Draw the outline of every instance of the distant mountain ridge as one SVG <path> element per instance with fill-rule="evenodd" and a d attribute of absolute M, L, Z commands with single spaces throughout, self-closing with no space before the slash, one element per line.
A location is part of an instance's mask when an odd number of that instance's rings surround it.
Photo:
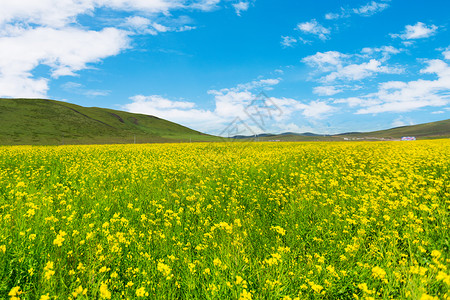
<path fill-rule="evenodd" d="M 232 137 L 236 139 L 252 139 L 257 138 L 263 141 L 266 140 L 294 141 L 303 141 L 326 140 L 334 141 L 335 140 L 342 140 L 365 139 L 369 140 L 374 139 L 386 140 L 393 139 L 399 139 L 405 136 L 413 136 L 420 139 L 439 138 L 450 138 L 450 119 L 445 120 L 415 125 L 397 127 L 389 129 L 370 132 L 352 132 L 329 135 L 324 135 L 307 132 L 303 133 L 288 132 L 277 134 L 260 134 L 253 136 L 241 136 L 243 135 Z"/>
<path fill-rule="evenodd" d="M 0 145 L 28 144 L 35 145 L 84 144 L 165 142 L 215 141 L 219 138 L 201 133 L 178 124 L 152 116 L 102 108 L 80 106 L 66 102 L 44 99 L 0 99 Z"/>
<path fill-rule="evenodd" d="M 257 134 L 252 136 L 248 135 L 237 135 L 229 138 L 238 139 L 245 139 L 254 138 L 269 137 L 284 136 L 288 135 L 297 136 L 327 136 L 329 135 L 324 135 L 316 134 L 308 132 L 303 133 L 285 132 L 286 133 L 275 134 L 267 133 Z"/>
<path fill-rule="evenodd" d="M 73 144 L 97 144 L 173 142 L 226 141 L 228 139 L 204 134 L 175 123 L 153 116 L 95 107 L 84 107 L 66 102 L 44 99 L 0 99 L 0 145 L 50 145 Z M 333 135 L 322 135 L 309 132 L 302 133 L 288 132 L 277 134 L 264 133 L 253 136 L 237 136 L 230 138 L 235 140 L 280 141 L 333 141 L 356 140 L 382 140 L 399 139 L 404 136 L 414 136 L 419 139 L 442 138 L 450 138 L 450 119 L 447 120 L 370 132 L 352 132 Z"/>

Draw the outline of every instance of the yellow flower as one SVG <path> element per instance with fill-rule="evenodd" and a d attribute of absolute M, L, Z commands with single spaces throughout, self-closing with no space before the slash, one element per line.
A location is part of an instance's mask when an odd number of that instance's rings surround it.
<path fill-rule="evenodd" d="M 60 247 L 64 241 L 65 240 L 64 237 L 66 234 L 64 231 L 60 231 L 59 233 L 53 242 L 53 244 L 58 246 Z"/>
<path fill-rule="evenodd" d="M 35 215 L 35 210 L 33 209 L 29 209 L 26 214 L 27 217 L 30 217 Z"/>
<path fill-rule="evenodd" d="M 108 286 L 106 284 L 102 283 L 100 286 L 100 290 L 99 288 L 100 293 L 100 297 L 106 299 L 111 299 L 111 293 L 108 289 Z"/>
<path fill-rule="evenodd" d="M 138 297 L 142 297 L 146 296 L 146 294 L 145 287 L 142 287 L 136 290 L 136 296 Z"/>
<path fill-rule="evenodd" d="M 41 296 L 39 300 L 49 300 L 50 298 L 48 294 L 49 293 L 42 295 Z"/>
<path fill-rule="evenodd" d="M 169 276 L 171 272 L 171 268 L 167 265 L 161 262 L 158 262 L 157 269 L 159 271 L 165 276 Z"/>
<path fill-rule="evenodd" d="M 362 291 L 367 294 L 373 294 L 374 292 L 373 290 L 369 290 L 367 284 L 365 283 L 360 283 L 362 284 L 358 284 L 358 288 Z"/>
<path fill-rule="evenodd" d="M 439 271 L 437 276 L 436 277 L 437 280 L 441 280 L 446 283 L 446 284 L 450 286 L 450 275 L 446 274 L 445 272 Z"/>
<path fill-rule="evenodd" d="M 372 268 L 372 276 L 375 278 L 381 279 L 381 280 L 385 279 L 386 275 L 386 272 L 381 268 L 377 266 L 376 266 Z"/>
<path fill-rule="evenodd" d="M 410 266 L 410 273 L 413 274 L 418 274 L 422 276 L 427 272 L 427 269 L 425 267 L 415 266 Z"/>
<path fill-rule="evenodd" d="M 252 294 L 250 292 L 246 292 L 248 291 L 244 289 L 240 295 L 239 300 L 251 300 L 252 298 Z"/>
<path fill-rule="evenodd" d="M 220 259 L 216 258 L 213 260 L 214 267 L 215 266 L 221 266 L 222 263 Z"/>
<path fill-rule="evenodd" d="M 80 285 L 72 294 L 75 299 L 79 294 L 81 294 L 85 295 L 87 293 L 87 289 L 83 289 L 82 285 Z"/>
<path fill-rule="evenodd" d="M 436 300 L 440 299 L 438 297 L 434 297 L 425 293 L 423 293 L 420 299 L 421 300 Z"/>
<path fill-rule="evenodd" d="M 311 287 L 311 290 L 312 288 L 315 292 L 320 293 L 323 289 L 323 287 L 321 286 L 322 285 L 316 284 L 313 282 L 308 282 Z"/>
<path fill-rule="evenodd" d="M 23 187 L 25 187 L 26 186 L 24 182 L 18 182 L 16 186 L 16 188 Z"/>
<path fill-rule="evenodd" d="M 286 234 L 286 230 L 279 226 L 272 226 L 271 229 L 283 236 Z"/>
<path fill-rule="evenodd" d="M 51 270 L 49 270 L 45 272 L 44 276 L 46 280 L 49 280 L 55 273 L 55 271 Z"/>
<path fill-rule="evenodd" d="M 210 285 L 209 283 L 208 290 L 210 290 L 213 294 L 215 293 L 220 289 L 214 284 L 212 282 Z"/>
<path fill-rule="evenodd" d="M 19 290 L 21 289 L 20 286 L 15 286 L 17 287 L 13 287 L 8 294 L 8 295 L 12 297 L 18 296 L 23 293 L 22 292 L 22 291 Z"/>
<path fill-rule="evenodd" d="M 437 250 L 433 250 L 431 253 L 431 256 L 437 259 L 439 259 L 441 256 L 441 252 Z"/>
<path fill-rule="evenodd" d="M 44 268 L 45 273 L 44 274 L 45 279 L 48 280 L 55 274 L 55 271 L 53 270 L 54 266 L 54 263 L 50 261 L 49 261 Z"/>
<path fill-rule="evenodd" d="M 54 263 L 51 261 L 49 261 L 44 268 L 44 270 L 49 270 L 54 268 Z"/>

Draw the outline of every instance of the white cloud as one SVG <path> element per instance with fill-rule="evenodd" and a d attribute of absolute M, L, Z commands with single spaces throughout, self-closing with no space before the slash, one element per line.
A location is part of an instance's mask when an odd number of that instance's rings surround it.
<path fill-rule="evenodd" d="M 249 6 L 249 2 L 243 1 L 241 1 L 237 3 L 232 4 L 235 10 L 237 15 L 240 16 L 241 16 L 241 12 L 244 12 L 248 10 Z"/>
<path fill-rule="evenodd" d="M 450 47 L 446 49 L 447 50 L 443 52 L 444 58 L 448 60 L 450 60 Z"/>
<path fill-rule="evenodd" d="M 215 113 L 220 116 L 230 118 L 239 117 L 242 119 L 248 118 L 245 109 L 257 95 L 253 93 L 255 89 L 262 90 L 269 90 L 280 82 L 280 79 L 261 79 L 242 84 L 239 84 L 235 87 L 218 90 L 212 90 L 208 91 L 208 94 L 214 95 L 216 108 L 215 109 Z"/>
<path fill-rule="evenodd" d="M 48 90 L 48 79 L 42 78 L 35 79 L 29 74 L 9 75 L 11 74 L 0 74 L 0 97 L 12 97 L 35 98 L 45 98 Z"/>
<path fill-rule="evenodd" d="M 245 128 L 251 130 L 245 134 L 265 132 L 270 132 L 282 128 L 295 112 L 299 112 L 307 119 L 318 120 L 324 118 L 337 109 L 322 101 L 313 101 L 305 103 L 289 98 L 264 97 L 264 96 L 258 98 L 263 101 L 265 106 L 255 110 L 263 114 L 254 117 L 252 114 L 251 106 L 258 97 L 255 90 L 275 85 L 279 83 L 279 79 L 260 79 L 248 83 L 240 84 L 234 87 L 225 89 L 208 91 L 208 93 L 214 97 L 215 106 L 213 110 L 199 109 L 194 103 L 186 101 L 176 101 L 168 99 L 158 95 L 148 96 L 139 95 L 129 98 L 132 102 L 125 105 L 123 108 L 131 112 L 149 114 L 157 116 L 196 129 L 209 132 L 207 133 L 220 134 L 231 122 L 237 118 L 245 123 Z M 263 128 L 257 121 L 260 117 L 264 119 Z M 270 109 L 269 115 L 264 111 L 264 107 Z"/>
<path fill-rule="evenodd" d="M 218 91 L 216 90 L 211 90 L 207 93 L 215 95 L 219 94 L 224 94 L 230 92 L 235 92 L 250 91 L 256 89 L 258 89 L 271 90 L 273 86 L 274 86 L 280 83 L 281 79 L 277 78 L 272 78 L 270 79 L 261 79 L 242 84 L 239 84 L 235 87 L 222 89 Z"/>
<path fill-rule="evenodd" d="M 319 87 L 314 87 L 313 92 L 313 93 L 318 95 L 321 96 L 331 96 L 342 92 L 343 90 L 338 88 L 335 86 L 317 86 Z"/>
<path fill-rule="evenodd" d="M 329 13 L 325 14 L 325 18 L 328 20 L 332 20 L 344 18 L 347 18 L 354 14 L 361 16 L 368 17 L 372 16 L 378 13 L 383 11 L 389 7 L 389 4 L 385 2 L 387 1 L 382 2 L 378 1 L 372 1 L 360 7 L 351 9 L 341 7 L 341 11 L 338 13 Z"/>
<path fill-rule="evenodd" d="M 278 132 L 287 132 L 300 133 L 311 132 L 315 130 L 315 129 L 309 126 L 299 126 L 296 124 L 292 123 L 288 123 L 286 124 L 278 124 L 279 130 Z"/>
<path fill-rule="evenodd" d="M 432 114 L 443 114 L 446 112 L 444 111 L 436 111 L 432 112 Z"/>
<path fill-rule="evenodd" d="M 61 89 L 62 88 L 67 91 L 72 93 L 79 94 L 89 97 L 106 96 L 110 94 L 110 91 L 106 90 L 99 90 L 89 89 L 85 88 L 82 84 L 73 82 L 68 82 L 61 85 Z"/>
<path fill-rule="evenodd" d="M 150 1 L 142 0 L 42 0 L 38 1 L 30 0 L 6 0 L 1 3 L 2 8 L 0 12 L 0 24 L 11 22 L 20 22 L 28 24 L 35 24 L 55 28 L 60 28 L 72 23 L 75 23 L 79 15 L 88 14 L 93 14 L 96 8 L 106 8 L 118 11 L 139 11 L 149 13 L 168 13 L 170 9 L 182 8 L 184 5 L 184 1 L 170 0 L 154 0 Z"/>
<path fill-rule="evenodd" d="M 61 0 L 2 0 L 0 14 L 0 96 L 7 97 L 45 97 L 49 89 L 49 78 L 35 78 L 33 71 L 37 66 L 44 65 L 49 66 L 51 75 L 54 79 L 60 76 L 75 76 L 76 72 L 88 68 L 108 57 L 119 54 L 130 47 L 131 37 L 136 34 L 149 34 L 154 35 L 160 32 L 178 32 L 190 30 L 196 28 L 182 22 L 182 17 L 177 21 L 170 16 L 171 10 L 192 9 L 207 11 L 216 8 L 220 0 Z M 95 17 L 101 8 L 117 14 L 106 18 L 92 18 L 95 22 L 95 30 L 91 29 L 80 21 L 80 16 L 88 16 Z M 153 22 L 154 18 L 163 22 Z M 166 19 L 170 25 L 163 24 Z"/>
<path fill-rule="evenodd" d="M 166 26 L 156 23 L 152 23 L 152 27 L 158 32 L 165 32 L 170 31 L 170 28 Z"/>
<path fill-rule="evenodd" d="M 334 102 L 335 103 L 342 103 L 346 104 L 350 107 L 363 106 L 365 103 L 366 105 L 366 100 L 363 99 L 358 97 L 350 97 L 346 98 L 335 99 Z M 380 103 L 377 100 L 376 104 Z"/>
<path fill-rule="evenodd" d="M 245 111 L 245 107 L 249 105 L 251 101 L 255 96 L 251 92 L 247 91 L 238 92 L 232 91 L 224 93 L 219 93 L 215 94 L 215 103 L 216 107 L 215 112 L 219 116 L 231 118 L 234 117 L 247 118 Z"/>
<path fill-rule="evenodd" d="M 129 41 L 125 32 L 114 28 L 106 28 L 100 31 L 90 31 L 72 28 L 55 29 L 43 27 L 30 29 L 17 36 L 5 36 L 0 38 L 0 82 L 6 82 L 12 86 L 7 89 L 0 89 L 0 95 L 6 97 L 19 97 L 24 95 L 40 97 L 44 96 L 48 90 L 47 80 L 41 79 L 33 79 L 32 70 L 39 65 L 48 65 L 51 69 L 51 74 L 54 78 L 67 75 L 73 76 L 77 71 L 87 68 L 89 63 L 96 63 L 102 59 L 119 53 L 129 47 Z M 22 94 L 19 87 L 23 87 L 30 83 L 30 88 L 25 88 Z"/>
<path fill-rule="evenodd" d="M 343 60 L 348 57 L 348 55 L 335 51 L 330 51 L 322 53 L 318 51 L 316 54 L 303 58 L 301 61 L 313 67 L 317 67 L 320 71 L 325 72 L 330 71 L 335 69 L 343 64 Z"/>
<path fill-rule="evenodd" d="M 131 100 L 136 103 L 150 103 L 153 108 L 158 109 L 190 109 L 195 107 L 195 104 L 191 102 L 181 101 L 172 101 L 158 95 L 146 96 L 141 95 L 137 95 L 133 97 L 132 96 Z"/>
<path fill-rule="evenodd" d="M 344 67 L 339 67 L 336 71 L 329 74 L 325 76 L 322 80 L 325 82 L 332 82 L 338 80 L 361 80 L 365 78 L 369 77 L 377 73 L 398 74 L 402 72 L 402 70 L 397 68 L 391 68 L 386 66 L 382 66 L 381 62 L 375 59 L 372 59 L 368 62 L 357 64 L 351 64 Z"/>
<path fill-rule="evenodd" d="M 383 46 L 381 47 L 377 47 L 373 48 L 367 47 L 362 49 L 361 53 L 364 55 L 372 55 L 377 53 L 381 53 L 382 57 L 379 59 L 382 61 L 387 61 L 391 56 L 399 53 L 403 51 L 392 46 Z"/>
<path fill-rule="evenodd" d="M 396 38 L 400 38 L 404 40 L 427 38 L 435 34 L 438 28 L 438 27 L 432 24 L 433 25 L 428 26 L 421 22 L 416 23 L 418 24 L 412 25 L 407 25 L 404 32 L 400 34 L 391 34 L 391 37 Z"/>
<path fill-rule="evenodd" d="M 364 48 L 361 54 L 348 55 L 335 51 L 330 51 L 323 53 L 318 51 L 316 54 L 303 58 L 302 61 L 315 69 L 312 74 L 317 73 L 322 73 L 322 74 L 318 81 L 327 83 L 336 81 L 338 80 L 349 81 L 361 80 L 380 73 L 391 74 L 398 74 L 403 72 L 403 70 L 399 68 L 386 66 L 382 64 L 390 57 L 390 54 L 398 53 L 399 51 L 392 47 L 383 47 L 381 48 Z M 372 57 L 377 55 L 381 57 L 377 59 Z M 323 73 L 330 73 L 324 76 Z"/>
<path fill-rule="evenodd" d="M 325 117 L 327 115 L 336 110 L 335 108 L 329 105 L 324 102 L 317 101 L 313 101 L 308 104 L 303 106 L 303 115 L 307 117 L 316 118 L 320 119 Z"/>
<path fill-rule="evenodd" d="M 317 36 L 320 40 L 325 40 L 329 38 L 330 30 L 329 28 L 326 28 L 320 24 L 314 19 L 308 22 L 300 23 L 297 26 L 298 29 L 304 33 L 311 34 Z"/>
<path fill-rule="evenodd" d="M 146 96 L 139 95 L 129 98 L 133 101 L 123 106 L 124 109 L 130 112 L 151 115 L 186 125 L 194 128 L 201 129 L 207 128 L 210 126 L 218 125 L 222 124 L 223 120 L 211 111 L 195 108 L 195 103 L 184 101 L 173 101 L 158 95 Z"/>
<path fill-rule="evenodd" d="M 390 81 L 381 83 L 377 92 L 354 98 L 337 99 L 334 103 L 346 103 L 350 106 L 360 106 L 361 108 L 357 110 L 356 114 L 373 114 L 387 112 L 405 112 L 415 110 L 426 107 L 442 107 L 450 104 L 450 66 L 442 60 L 431 60 L 427 62 L 427 67 L 421 70 L 421 74 L 435 74 L 436 80 L 428 80 L 420 79 L 408 82 L 396 81 Z"/>
<path fill-rule="evenodd" d="M 327 104 L 326 102 L 317 100 L 306 103 L 290 98 L 282 98 L 270 97 L 270 101 L 274 103 L 282 112 L 276 119 L 278 121 L 289 120 L 294 113 L 299 112 L 305 117 L 309 119 L 323 119 L 336 110 L 336 108 Z"/>
<path fill-rule="evenodd" d="M 132 32 L 128 34 L 139 34 L 143 35 L 144 34 L 157 35 L 158 33 L 171 32 L 181 32 L 195 29 L 196 27 L 192 26 L 184 25 L 176 27 L 177 26 L 167 26 L 151 21 L 150 19 L 139 16 L 135 16 L 129 17 L 120 26 Z"/>
<path fill-rule="evenodd" d="M 127 27 L 133 30 L 140 31 L 144 31 L 150 26 L 151 22 L 151 20 L 147 18 L 139 16 L 132 16 L 127 18 L 123 24 L 124 27 Z"/>
<path fill-rule="evenodd" d="M 337 19 L 342 18 L 346 15 L 343 14 L 335 13 L 329 13 L 325 14 L 325 19 L 329 20 L 333 20 Z"/>
<path fill-rule="evenodd" d="M 389 7 L 389 4 L 382 2 L 377 2 L 373 1 L 371 2 L 358 8 L 353 9 L 353 13 L 363 16 L 371 16 L 384 10 Z"/>
<path fill-rule="evenodd" d="M 286 47 L 294 47 L 292 46 L 298 42 L 297 39 L 294 38 L 289 36 L 282 36 L 282 39 L 281 44 Z"/>
<path fill-rule="evenodd" d="M 193 102 L 171 100 L 158 95 L 147 96 L 139 95 L 129 98 L 132 102 L 125 105 L 124 109 L 131 112 L 149 114 L 163 118 L 199 130 L 206 131 L 213 134 L 218 134 L 234 119 L 237 117 L 247 121 L 250 117 L 246 114 L 245 109 L 257 95 L 252 92 L 256 89 L 265 89 L 270 87 L 279 83 L 280 79 L 260 79 L 247 83 L 239 84 L 235 87 L 208 91 L 209 94 L 214 96 L 215 106 L 214 110 L 209 110 L 197 108 Z M 255 132 L 261 132 L 254 123 L 251 128 Z"/>
<path fill-rule="evenodd" d="M 400 116 L 394 120 L 391 124 L 392 127 L 400 127 L 405 126 L 412 125 L 416 124 L 411 119 L 403 117 L 404 116 Z"/>
<path fill-rule="evenodd" d="M 182 27 L 177 28 L 174 30 L 172 31 L 179 32 L 183 32 L 193 30 L 197 28 L 196 26 L 190 26 L 186 25 L 184 26 L 180 26 Z"/>
<path fill-rule="evenodd" d="M 188 6 L 189 7 L 196 9 L 199 9 L 203 11 L 211 11 L 217 9 L 220 2 L 220 0 L 199 0 L 201 1 L 197 1 Z M 143 0 L 141 1 L 145 1 L 147 0 Z"/>

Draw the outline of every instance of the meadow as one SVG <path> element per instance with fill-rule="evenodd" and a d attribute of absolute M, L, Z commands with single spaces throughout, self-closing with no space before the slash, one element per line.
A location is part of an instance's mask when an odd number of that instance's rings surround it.
<path fill-rule="evenodd" d="M 450 280 L 450 223 L 450 140 L 408 142 L 300 143 L 217 143 L 77 146 L 0 146 L 0 299 L 349 299 L 448 299 Z"/>

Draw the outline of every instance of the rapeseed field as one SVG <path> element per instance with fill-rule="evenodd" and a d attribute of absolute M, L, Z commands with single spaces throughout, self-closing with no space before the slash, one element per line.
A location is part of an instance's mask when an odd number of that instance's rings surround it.
<path fill-rule="evenodd" d="M 450 217 L 450 140 L 368 143 L 225 143 L 35 147 L 28 146 L 0 147 L 0 299 L 328 299 L 448 299 L 450 280 Z"/>

